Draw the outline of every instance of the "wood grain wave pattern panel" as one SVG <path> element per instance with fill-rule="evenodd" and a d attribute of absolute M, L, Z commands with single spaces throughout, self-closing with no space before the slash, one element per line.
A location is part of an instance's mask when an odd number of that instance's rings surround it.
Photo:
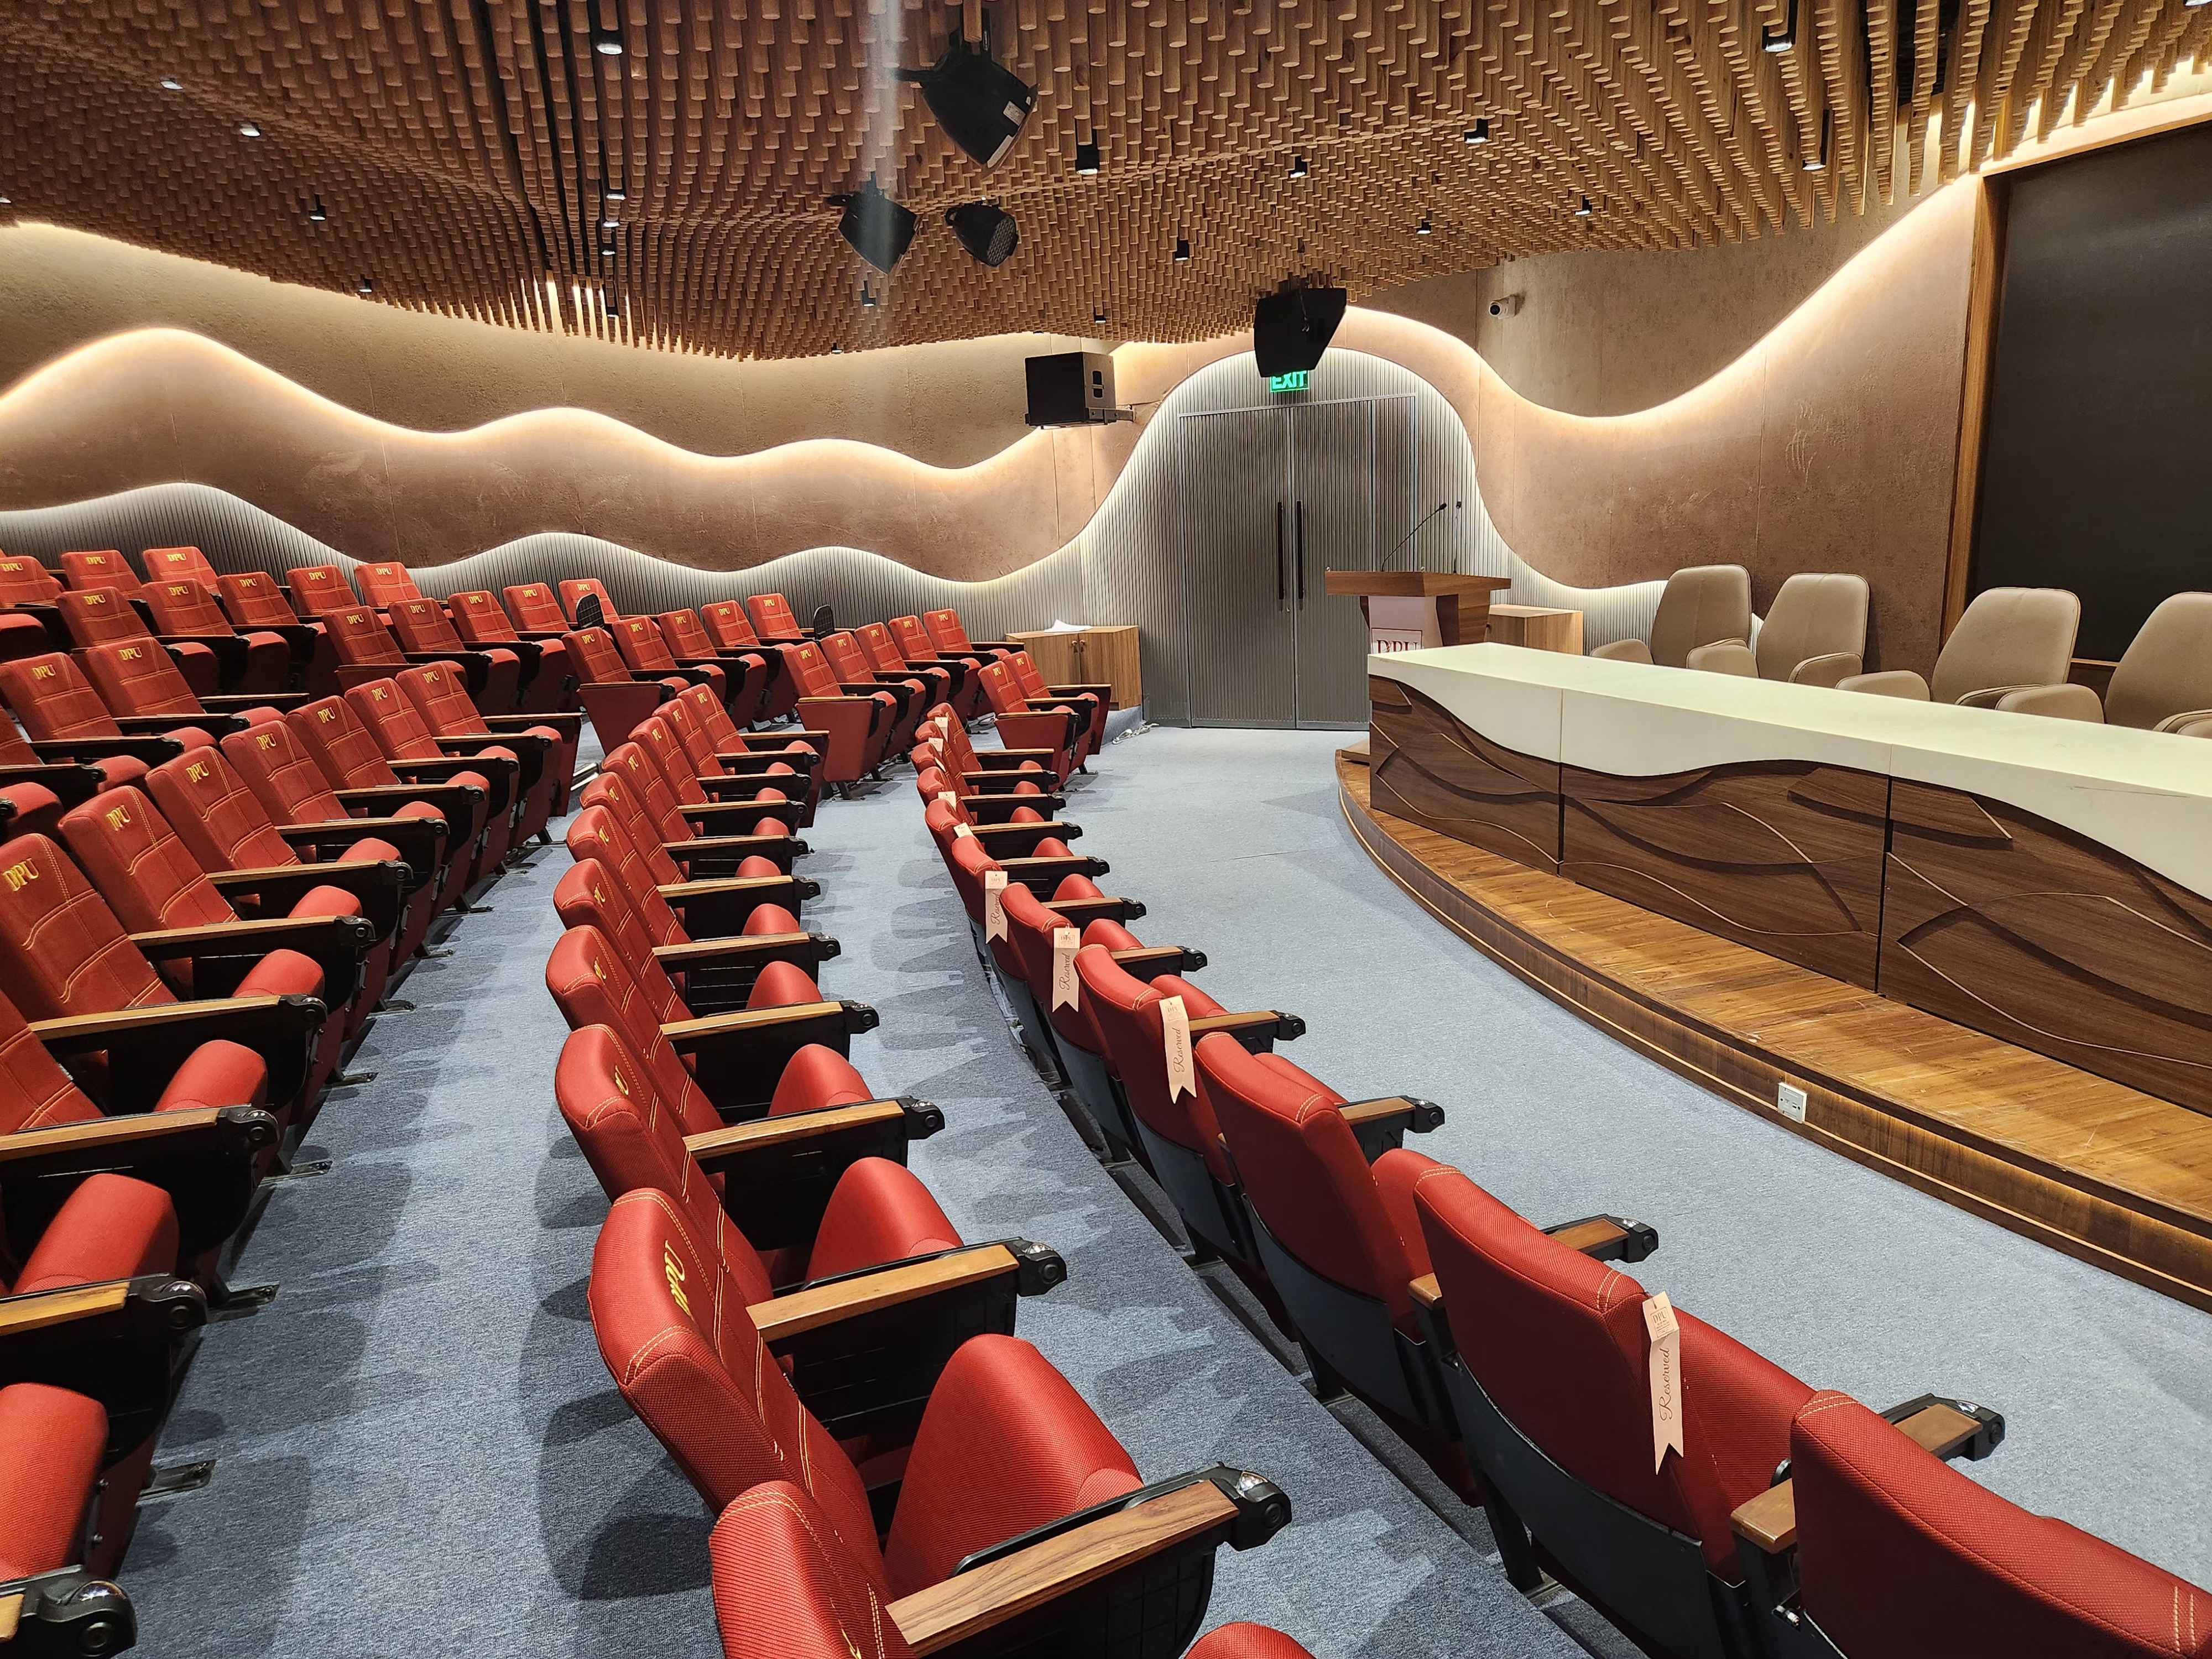
<path fill-rule="evenodd" d="M 1901 781 L 1895 783 L 1880 987 L 1885 994 L 2207 1114 L 2212 1114 L 2212 901 L 2181 888 L 2116 853 L 2023 811 L 1961 792 Z"/>
<path fill-rule="evenodd" d="M 1393 679 L 1370 675 L 1370 763 L 1376 802 L 1386 811 L 1469 844 L 1552 874 L 1559 866 L 1559 764 L 1510 750 L 1472 731 L 1432 700 Z"/>
<path fill-rule="evenodd" d="M 1446 925 L 1489 957 L 1598 1030 L 1773 1125 L 1982 1218 L 2202 1310 L 2212 1311 L 2212 1118 L 2127 1085 L 1579 884 L 1483 850 L 1390 812 L 1371 796 L 1366 768 L 1338 761 L 1339 802 L 1355 836 L 1382 869 Z M 1776 1088 L 1785 1082 L 1807 1094 L 1802 1122 L 1778 1112 Z"/>
<path fill-rule="evenodd" d="M 1563 858 L 1558 872 L 1578 883 L 1869 990 L 1877 986 L 1888 779 L 1847 769 L 1784 762 L 1736 764 L 1648 778 L 1618 777 L 1568 765 L 1561 769 Z"/>

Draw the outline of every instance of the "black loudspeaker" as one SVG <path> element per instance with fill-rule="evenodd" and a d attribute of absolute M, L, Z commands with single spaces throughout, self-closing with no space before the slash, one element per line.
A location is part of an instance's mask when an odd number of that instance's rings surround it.
<path fill-rule="evenodd" d="M 989 57 L 988 38 L 980 49 L 955 36 L 936 64 L 927 70 L 900 70 L 897 77 L 920 84 L 925 102 L 948 137 L 965 153 L 988 168 L 1001 161 L 1017 140 L 1034 106 L 1035 90 Z"/>
<path fill-rule="evenodd" d="M 1254 353 L 1258 374 L 1269 378 L 1315 368 L 1344 316 L 1348 299 L 1346 289 L 1289 289 L 1257 301 L 1254 321 Z"/>
<path fill-rule="evenodd" d="M 1025 362 L 1028 407 L 1025 424 L 1035 427 L 1078 425 L 1111 421 L 1115 418 L 1114 364 L 1111 355 L 1079 351 L 1026 358 Z"/>
<path fill-rule="evenodd" d="M 983 202 L 974 202 L 946 210 L 945 220 L 970 255 L 987 267 L 996 268 L 1011 257 L 1018 245 L 1018 231 L 1013 217 L 995 206 Z"/>
<path fill-rule="evenodd" d="M 888 275 L 907 250 L 915 233 L 916 219 L 912 212 L 880 193 L 872 179 L 861 191 L 831 201 L 844 205 L 839 228 L 841 235 L 870 265 Z"/>

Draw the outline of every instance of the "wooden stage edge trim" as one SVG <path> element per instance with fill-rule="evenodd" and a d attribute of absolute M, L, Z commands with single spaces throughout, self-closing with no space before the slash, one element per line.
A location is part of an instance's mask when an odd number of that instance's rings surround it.
<path fill-rule="evenodd" d="M 1353 836 L 1383 872 L 1448 927 L 1528 985 L 1626 1047 L 1781 1128 L 1983 1218 L 2193 1307 L 2212 1313 L 2212 1216 L 2194 1215 L 1949 1124 L 1855 1080 L 1806 1067 L 1637 990 L 1518 926 L 1467 886 L 1433 869 L 1380 823 L 1367 802 L 1365 759 L 1336 757 L 1340 810 Z M 1775 1104 L 1775 1087 L 1784 1081 L 1806 1091 L 1807 1121 L 1784 1118 Z"/>

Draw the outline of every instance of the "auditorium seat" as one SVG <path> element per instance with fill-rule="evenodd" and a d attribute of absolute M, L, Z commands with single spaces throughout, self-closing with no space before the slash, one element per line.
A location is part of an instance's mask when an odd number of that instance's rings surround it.
<path fill-rule="evenodd" d="M 680 697 L 662 706 L 669 713 L 649 717 L 636 727 L 630 737 L 662 779 L 679 811 L 702 829 L 719 825 L 742 834 L 772 835 L 771 823 L 787 834 L 795 833 L 807 816 L 803 797 L 805 779 L 786 763 L 773 761 L 763 772 L 747 777 L 702 777 L 695 772 L 689 750 L 675 734 L 676 722 L 689 714 Z"/>
<path fill-rule="evenodd" d="M 139 950 L 161 964 L 161 975 L 181 995 L 198 997 L 289 993 L 314 997 L 332 1014 L 319 1052 L 318 1085 L 335 1069 L 338 1045 L 357 1030 L 380 991 L 389 953 L 362 893 L 391 889 L 391 872 L 376 867 L 226 871 L 204 866 L 145 791 L 129 785 L 104 793 L 63 817 L 63 839 L 70 854 Z"/>
<path fill-rule="evenodd" d="M 923 612 L 921 620 L 929 639 L 940 653 L 973 659 L 980 661 L 992 656 L 1004 656 L 1019 648 L 1014 642 L 1002 640 L 978 641 L 971 641 L 956 610 L 948 608 Z"/>
<path fill-rule="evenodd" d="M 691 684 L 706 684 L 726 707 L 731 693 L 729 675 L 719 664 L 706 662 L 687 665 L 678 663 L 666 644 L 655 621 L 650 617 L 623 617 L 610 620 L 606 629 L 631 673 L 664 678 L 675 677 Z"/>
<path fill-rule="evenodd" d="M 768 679 L 757 719 L 775 722 L 793 714 L 799 690 L 785 666 L 781 654 L 761 639 L 753 628 L 744 603 L 735 599 L 708 603 L 698 608 L 701 623 L 718 652 L 739 654 L 757 653 L 768 659 Z"/>
<path fill-rule="evenodd" d="M 520 758 L 522 803 L 516 831 L 518 843 L 533 836 L 550 845 L 549 817 L 566 815 L 581 721 L 574 715 L 484 714 L 479 712 L 451 669 L 442 663 L 412 667 L 397 675 L 393 682 L 416 713 L 432 741 L 445 750 L 478 754 L 503 751 Z"/>
<path fill-rule="evenodd" d="M 1998 705 L 2012 712 L 2030 713 L 2196 737 L 2212 737 L 2212 593 L 2190 592 L 2171 594 L 2150 613 L 2116 666 L 2102 699 L 2087 686 L 2069 684 L 2014 693 Z"/>
<path fill-rule="evenodd" d="M 148 582 L 183 580 L 196 580 L 212 595 L 219 592 L 219 574 L 202 550 L 196 546 L 184 545 L 172 547 L 144 549 L 140 557 Z"/>
<path fill-rule="evenodd" d="M 1697 647 L 1689 653 L 1685 664 L 1691 669 L 1796 684 L 1831 686 L 1863 671 L 1870 594 L 1866 580 L 1853 574 L 1800 574 L 1787 577 L 1778 592 L 1753 647 L 1734 640 Z"/>
<path fill-rule="evenodd" d="M 852 785 L 865 777 L 877 776 L 888 755 L 897 718 L 897 699 L 890 690 L 866 690 L 855 696 L 844 690 L 820 647 L 811 641 L 780 646 L 787 677 L 799 692 L 793 710 L 803 725 L 829 733 L 822 777 L 848 799 Z"/>
<path fill-rule="evenodd" d="M 404 562 L 386 561 L 357 564 L 353 570 L 353 580 L 363 603 L 380 611 L 391 611 L 409 602 L 424 601 L 424 597 Z"/>
<path fill-rule="evenodd" d="M 659 769 L 649 762 L 635 743 L 623 743 L 609 752 L 580 797 L 582 806 L 603 805 L 623 819 L 625 830 L 641 843 L 653 842 L 692 879 L 768 870 L 787 873 L 809 845 L 791 835 L 783 819 L 771 815 L 776 803 L 718 803 L 708 808 L 686 809 L 678 803 Z M 727 825 L 714 825 L 717 817 L 729 819 Z"/>
<path fill-rule="evenodd" d="M 336 657 L 319 621 L 303 620 L 293 611 L 274 578 L 263 571 L 219 575 L 216 584 L 223 609 L 236 629 L 276 633 L 285 639 L 290 650 L 293 682 L 316 696 L 336 691 Z"/>
<path fill-rule="evenodd" d="M 868 622 L 851 630 L 878 674 L 917 678 L 924 688 L 921 707 L 923 712 L 957 701 L 968 677 L 963 665 L 956 660 L 930 659 L 908 660 L 902 654 L 898 642 L 888 623 Z"/>
<path fill-rule="evenodd" d="M 1040 708 L 1026 696 L 1006 656 L 982 664 L 979 672 L 1002 744 L 1043 755 L 1045 767 L 1060 784 L 1082 766 L 1090 716 L 1066 702 L 1048 702 Z"/>
<path fill-rule="evenodd" d="M 997 653 L 971 650 L 956 653 L 941 650 L 920 616 L 909 615 L 890 619 L 886 624 L 903 656 L 911 662 L 939 661 L 956 674 L 956 683 L 949 696 L 957 719 L 963 724 L 979 718 L 988 707 L 979 676 L 981 665 Z"/>
<path fill-rule="evenodd" d="M 769 1121 L 726 1125 L 677 1066 L 676 1095 L 612 1026 L 590 1024 L 571 1032 L 556 1067 L 555 1091 L 562 1117 L 611 1202 L 630 1192 L 652 1189 L 666 1196 L 726 1267 L 748 1304 L 804 1283 L 963 1246 L 962 1237 L 919 1178 L 905 1168 L 908 1144 L 943 1127 L 938 1109 L 918 1100 L 878 1098 L 848 1062 L 828 1049 L 803 1049 L 787 1067 Z"/>
<path fill-rule="evenodd" d="M 505 650 L 515 653 L 520 661 L 518 713 L 571 712 L 576 708 L 575 678 L 565 643 L 559 635 L 528 640 L 520 635 L 493 595 L 485 590 L 455 592 L 447 602 L 451 624 L 456 635 L 471 648 L 486 651 Z"/>
<path fill-rule="evenodd" d="M 764 717 L 770 696 L 770 678 L 781 678 L 781 655 L 762 649 L 725 651 L 709 635 L 696 610 L 682 609 L 660 613 L 654 617 L 667 650 L 680 666 L 710 665 L 720 666 L 731 685 L 723 701 L 732 720 L 746 726 Z"/>
<path fill-rule="evenodd" d="M 1841 689 L 1914 700 L 2011 710 L 2018 704 L 2037 704 L 2068 681 L 2081 607 L 2076 596 L 2063 589 L 2003 587 L 1985 590 L 1972 599 L 1942 647 L 1931 681 L 1908 669 L 1849 677 L 1838 683 Z"/>
<path fill-rule="evenodd" d="M 11 810 L 0 826 L 0 842 L 15 835 L 29 833 L 56 834 L 61 811 L 88 799 L 108 784 L 99 767 L 65 761 L 48 763 L 19 734 L 11 722 L 0 718 L 0 799 Z M 143 763 L 132 762 L 137 775 L 143 775 Z"/>
<path fill-rule="evenodd" d="M 781 592 L 750 595 L 743 602 L 754 631 L 761 641 L 772 647 L 807 641 L 811 637 L 810 631 L 799 625 L 789 600 Z"/>
<path fill-rule="evenodd" d="M 0 661 L 46 653 L 66 647 L 70 641 L 56 603 L 64 588 L 35 559 L 0 556 Z"/>
<path fill-rule="evenodd" d="M 598 929 L 588 926 L 568 930 L 552 949 L 544 973 L 546 987 L 573 1030 L 602 1024 L 619 1032 L 641 1058 L 665 1098 L 680 1103 L 687 1076 L 712 1109 L 731 1121 L 771 1113 L 781 1079 L 799 1050 L 817 1047 L 843 1057 L 852 1035 L 876 1028 L 878 1015 L 867 1004 L 826 999 L 805 970 L 787 962 L 763 964 L 742 1008 L 702 1016 L 684 1002 L 654 957 L 627 960 Z"/>
<path fill-rule="evenodd" d="M 1049 1593 L 1060 1588 L 1048 1581 L 1042 1614 L 1032 1609 L 1036 1581 L 1020 1572 L 999 1593 L 963 1610 L 966 1641 L 944 1645 L 927 1595 L 909 1601 L 887 1601 L 887 1589 L 872 1576 L 868 1556 L 842 1541 L 823 1508 L 803 1488 L 786 1480 L 757 1486 L 726 1506 L 709 1539 L 713 1592 L 725 1659 L 915 1659 L 917 1642 L 950 1659 L 1005 1651 L 1010 1636 L 1024 1643 L 1013 1650 L 1126 1659 L 1177 1654 L 1203 1615 L 1179 1606 L 1176 1619 L 1157 1627 L 1098 1617 L 1081 1596 Z M 1188 1648 L 1182 1659 L 1314 1659 L 1298 1642 L 1269 1627 L 1239 1622 L 1217 1627 Z"/>
<path fill-rule="evenodd" d="M 31 1380 L 0 1385 L 0 1599 L 11 1603 L 8 1645 L 13 1652 L 105 1655 L 131 1647 L 136 1641 L 135 1612 L 119 1588 L 99 1580 L 114 1571 L 130 1537 L 130 1524 L 142 1480 L 103 1478 L 109 1439 L 108 1415 L 97 1400 L 72 1389 Z"/>
<path fill-rule="evenodd" d="M 196 695 L 169 654 L 150 637 L 119 639 L 87 647 L 76 654 L 100 698 L 126 730 L 147 726 L 155 730 L 183 722 L 218 734 L 283 718 L 283 708 L 301 701 L 301 694 L 276 693 L 214 696 Z"/>
<path fill-rule="evenodd" d="M 888 691 L 896 700 L 896 715 L 886 745 L 891 754 L 905 753 L 929 703 L 927 686 L 921 679 L 902 672 L 879 672 L 851 631 L 838 631 L 823 635 L 819 643 L 824 658 L 843 692 L 855 696 Z"/>
<path fill-rule="evenodd" d="M 757 905 L 735 935 L 696 939 L 653 884 L 628 883 L 594 857 L 574 861 L 555 885 L 554 904 L 566 927 L 596 927 L 626 961 L 655 960 L 677 988 L 685 1006 L 701 1015 L 744 1006 L 761 969 L 772 961 L 788 962 L 812 975 L 822 963 L 841 953 L 837 939 L 804 931 L 794 911 L 773 902 Z"/>
<path fill-rule="evenodd" d="M 945 769 L 951 758 L 933 746 L 915 750 L 915 789 L 925 806 L 941 799 L 970 825 L 1050 820 L 1065 806 L 1066 798 L 1059 793 L 1042 792 L 1033 785 L 1024 791 L 1002 793 L 962 793 L 961 787 Z"/>
<path fill-rule="evenodd" d="M 395 765 L 386 757 L 374 734 L 346 700 L 333 696 L 289 713 L 286 721 L 299 744 L 346 805 L 387 805 L 395 814 L 417 804 L 434 810 L 448 826 L 449 856 L 465 871 L 459 885 L 461 895 L 496 866 L 507 851 L 512 826 L 514 768 L 494 763 L 479 771 L 463 761 L 449 758 L 405 760 Z"/>
<path fill-rule="evenodd" d="M 57 653 L 0 664 L 0 696 L 19 721 L 34 753 L 45 762 L 73 761 L 94 765 L 110 784 L 140 779 L 150 765 L 216 740 L 209 726 L 225 727 L 228 721 L 195 725 L 183 720 L 133 718 L 134 731 L 127 734 L 69 654 Z"/>
<path fill-rule="evenodd" d="M 410 661 L 418 663 L 441 660 L 457 663 L 470 672 L 471 697 L 479 710 L 489 715 L 515 713 L 519 704 L 523 660 L 516 650 L 502 646 L 471 647 L 463 641 L 441 605 L 428 599 L 403 598 L 394 602 L 389 612 L 391 631 Z M 478 686 L 471 664 L 480 658 L 484 666 Z"/>
<path fill-rule="evenodd" d="M 752 870 L 735 876 L 690 880 L 655 839 L 634 837 L 629 828 L 629 816 L 588 799 L 568 825 L 564 840 L 574 860 L 596 860 L 635 894 L 651 890 L 681 917 L 687 934 L 695 939 L 720 938 L 742 933 L 758 908 L 771 905 L 798 917 L 805 901 L 820 895 L 819 884 L 808 878 L 778 872 L 768 860 L 757 860 Z"/>
<path fill-rule="evenodd" d="M 396 681 L 386 679 L 350 688 L 343 702 L 393 769 L 404 763 L 408 775 L 485 785 L 493 799 L 481 870 L 484 874 L 505 863 L 534 830 L 523 825 L 544 809 L 542 744 L 525 745 L 523 752 L 502 744 L 470 742 L 448 744 L 438 739 Z M 447 772 L 423 770 L 441 762 L 453 769 Z"/>
<path fill-rule="evenodd" d="M 126 601 L 137 598 L 143 584 L 140 577 L 118 550 L 64 551 L 58 556 L 64 588 L 76 592 L 109 588 Z"/>
<path fill-rule="evenodd" d="M 80 651 L 94 645 L 129 640 L 153 641 L 153 633 L 146 617 L 118 590 L 102 587 L 64 592 L 55 601 L 72 647 Z M 164 649 L 195 695 L 217 695 L 222 690 L 222 664 L 213 644 L 189 640 Z M 244 656 L 242 647 L 238 653 L 241 667 Z"/>
<path fill-rule="evenodd" d="M 249 969 L 233 995 L 179 1001 L 88 879 L 57 842 L 42 836 L 26 836 L 7 844 L 9 878 L 0 893 L 0 992 L 11 1000 L 88 1094 L 109 1115 L 151 1109 L 193 1052 L 217 1040 L 258 1054 L 264 1067 L 264 1097 L 272 1113 L 288 1122 L 320 1085 L 309 1065 L 329 1013 L 315 991 L 300 988 L 320 978 L 314 963 L 291 951 L 274 951 Z M 167 960 L 188 963 L 194 939 L 149 942 Z M 212 958 L 210 978 L 235 972 L 239 958 Z"/>
<path fill-rule="evenodd" d="M 285 692 L 291 681 L 292 647 L 283 636 L 266 630 L 240 634 L 218 604 L 213 589 L 192 576 L 166 576 L 148 583 L 143 590 L 143 599 L 153 614 L 155 636 L 173 653 L 180 645 L 199 644 L 213 651 L 222 671 L 221 689 L 241 694 L 263 695 Z M 234 672 L 224 659 L 235 656 L 240 665 Z"/>
<path fill-rule="evenodd" d="M 1940 1401 L 1918 1421 L 1878 1414 L 1846 1395 L 1823 1390 L 1802 1405 L 1790 1426 L 1788 1481 L 1755 1507 L 1782 1499 L 1795 1531 L 1795 1550 L 1775 1549 L 1794 1571 L 1796 1596 L 1767 1598 L 1769 1639 L 1793 1653 L 1850 1659 L 1908 1654 L 1944 1655 L 1944 1659 L 2014 1659 L 2016 1655 L 2064 1655 L 2069 1659 L 2202 1659 L 2212 1655 L 2212 1594 L 2061 1520 L 2030 1513 L 1947 1466 L 1945 1458 L 1988 1449 L 1957 1445 L 1958 1438 L 1987 1425 Z M 1747 1554 L 1767 1567 L 1765 1548 L 1747 1545 Z"/>
<path fill-rule="evenodd" d="M 1702 647 L 1724 643 L 1747 644 L 1752 634 L 1751 586 L 1748 571 L 1737 564 L 1678 568 L 1666 581 L 1652 623 L 1649 641 L 1629 637 L 1597 647 L 1588 653 L 1591 657 L 1677 667 L 1686 666 L 1690 653 Z"/>
<path fill-rule="evenodd" d="M 1096 754 L 1103 743 L 1105 724 L 1112 692 L 1110 684 L 1048 685 L 1026 649 L 1009 653 L 1003 659 L 1012 671 L 1020 690 L 1031 708 L 1071 707 L 1088 718 L 1082 745 L 1083 759 Z"/>
<path fill-rule="evenodd" d="M 708 688 L 696 687 L 661 704 L 655 713 L 679 741 L 699 787 L 711 795 L 742 794 L 764 779 L 802 805 L 797 828 L 812 824 L 820 797 L 820 756 L 814 743 L 826 739 L 826 733 L 787 729 L 766 734 L 741 732 Z"/>
<path fill-rule="evenodd" d="M 556 586 L 561 607 L 569 623 L 574 626 L 594 625 L 610 627 L 623 614 L 600 580 L 595 577 L 562 580 Z M 599 603 L 601 616 L 598 623 L 587 625 L 580 613 L 580 608 L 586 597 L 596 598 Z"/>
<path fill-rule="evenodd" d="M 1032 793 L 1057 792 L 1061 780 L 1048 768 L 1056 751 L 1048 748 L 1003 747 L 977 750 L 951 709 L 933 709 L 919 732 L 920 744 L 909 756 L 918 768 L 926 763 L 937 765 L 967 792 L 976 793 Z"/>
<path fill-rule="evenodd" d="M 483 699 L 488 706 L 501 694 L 507 698 L 506 706 L 491 710 L 499 715 L 513 712 L 513 663 L 497 663 L 490 653 L 471 650 L 420 652 L 404 647 L 379 614 L 367 606 L 357 605 L 325 614 L 322 619 L 338 663 L 337 680 L 346 690 L 369 681 L 398 678 L 407 668 L 446 664 L 458 678 L 465 696 Z M 507 681 L 504 687 L 494 688 L 495 673 Z"/>
<path fill-rule="evenodd" d="M 1072 907 L 1072 912 L 1085 915 L 1111 915 L 1122 921 L 1143 914 L 1143 907 L 1133 901 L 1105 898 L 1096 884 L 1096 878 L 1110 871 L 1107 861 L 1079 855 L 1036 854 L 1029 858 L 995 860 L 971 836 L 949 836 L 938 845 L 957 892 L 969 915 L 972 939 L 979 957 L 997 965 L 1003 942 L 1003 916 L 994 913 L 994 897 L 1012 884 L 1026 884 L 1039 899 Z"/>
<path fill-rule="evenodd" d="M 306 619 L 321 619 L 332 612 L 359 608 L 363 605 L 339 567 L 334 564 L 295 567 L 287 573 L 286 581 L 296 615 Z"/>
<path fill-rule="evenodd" d="M 560 638 L 570 630 L 571 623 L 550 584 L 535 582 L 506 586 L 501 592 L 506 606 L 518 632 L 525 638 Z"/>
<path fill-rule="evenodd" d="M 604 748 L 611 748 L 662 703 L 691 685 L 691 678 L 680 673 L 642 674 L 632 670 L 605 628 L 574 629 L 563 636 L 564 647 L 579 678 L 579 696 Z"/>

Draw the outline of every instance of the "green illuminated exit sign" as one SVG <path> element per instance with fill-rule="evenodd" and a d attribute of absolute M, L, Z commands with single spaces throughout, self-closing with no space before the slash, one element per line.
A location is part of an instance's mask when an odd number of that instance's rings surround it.
<path fill-rule="evenodd" d="M 1269 377 L 1268 388 L 1271 394 L 1307 391 L 1310 371 L 1300 370 Z"/>

